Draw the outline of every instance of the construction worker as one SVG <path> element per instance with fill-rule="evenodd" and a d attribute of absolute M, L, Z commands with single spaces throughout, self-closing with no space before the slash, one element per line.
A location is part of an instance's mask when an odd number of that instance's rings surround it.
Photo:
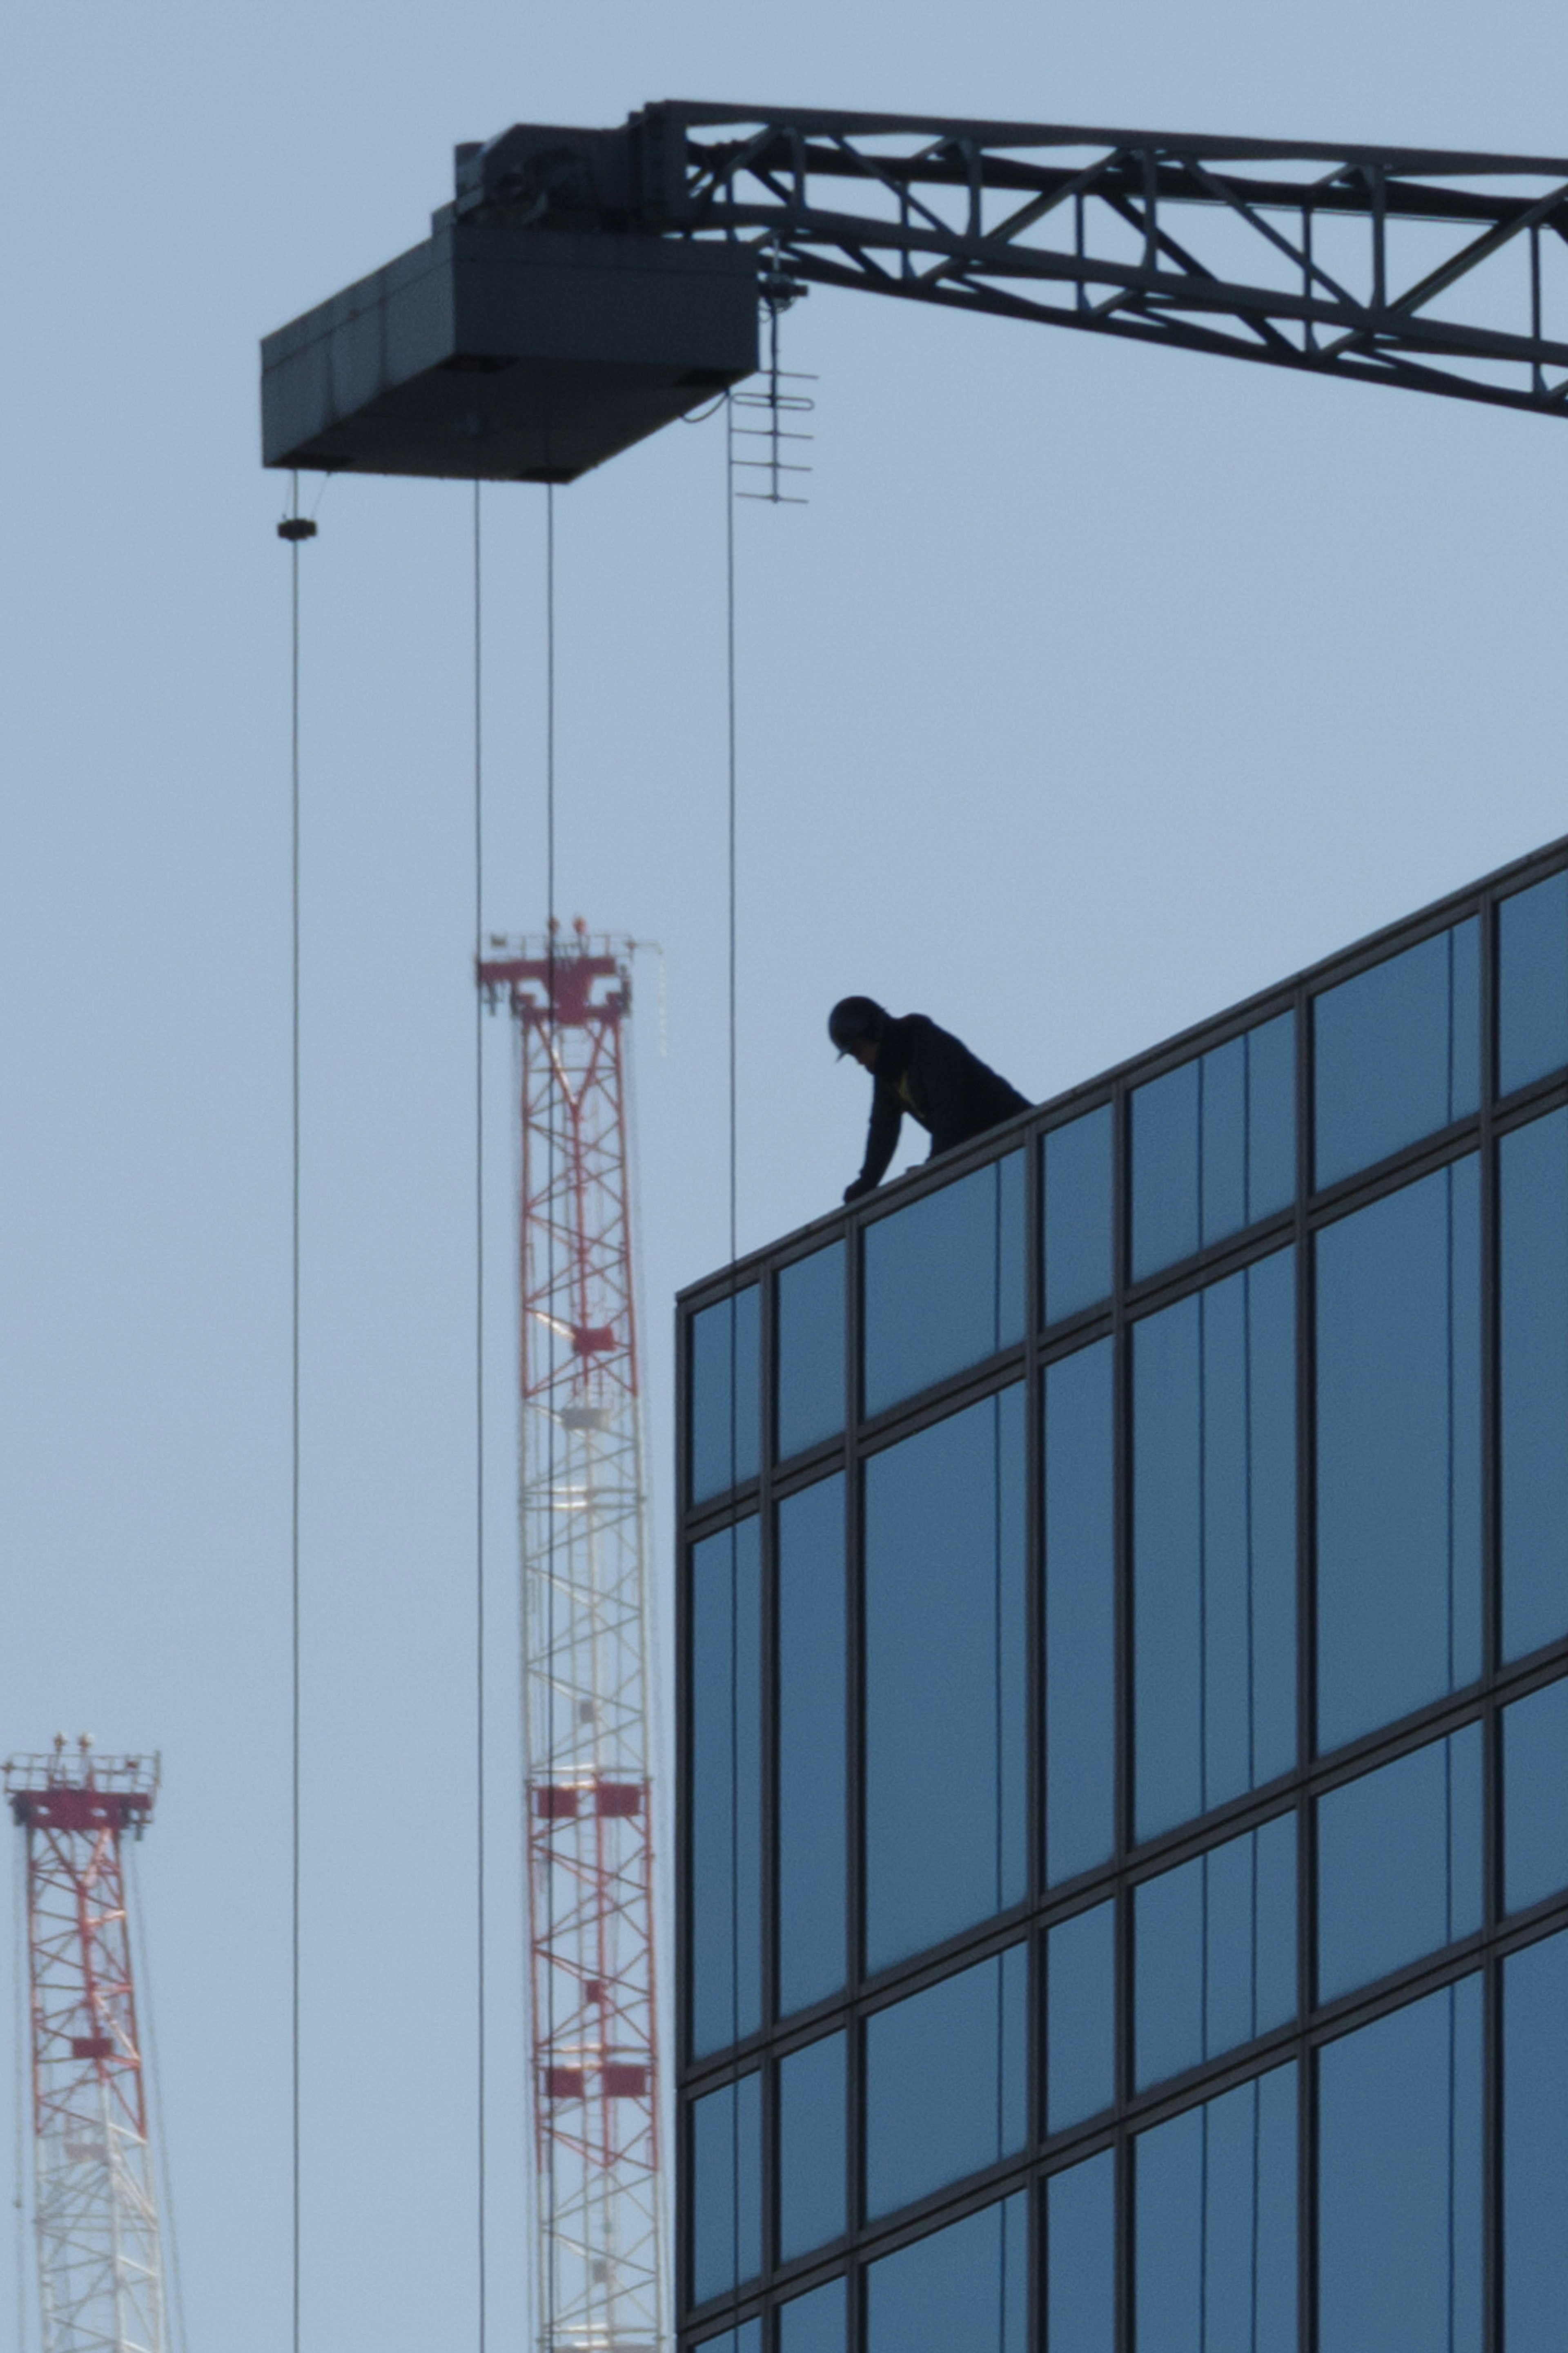
<path fill-rule="evenodd" d="M 931 1134 L 931 1159 L 969 1141 L 1029 1108 L 1024 1097 L 948 1032 L 920 1013 L 895 1018 L 868 997 L 851 996 L 836 1004 L 828 1018 L 828 1034 L 840 1057 L 851 1056 L 874 1076 L 874 1089 L 866 1154 L 860 1174 L 843 1194 L 847 1204 L 878 1187 L 893 1156 L 905 1111 Z"/>

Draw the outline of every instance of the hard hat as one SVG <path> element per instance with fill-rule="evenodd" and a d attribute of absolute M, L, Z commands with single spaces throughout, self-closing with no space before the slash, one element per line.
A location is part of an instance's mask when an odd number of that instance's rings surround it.
<path fill-rule="evenodd" d="M 841 1058 L 864 1043 L 874 1044 L 880 1039 L 888 1019 L 885 1010 L 875 1001 L 865 996 L 851 996 L 838 1000 L 828 1016 L 828 1034 Z"/>

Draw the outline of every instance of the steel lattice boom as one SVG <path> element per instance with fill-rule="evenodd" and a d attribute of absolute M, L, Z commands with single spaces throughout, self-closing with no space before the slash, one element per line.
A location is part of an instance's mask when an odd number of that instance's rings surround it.
<path fill-rule="evenodd" d="M 618 131 L 575 131 L 520 124 L 480 148 L 458 150 L 458 223 L 740 241 L 755 248 L 763 295 L 785 299 L 805 282 L 839 286 L 1553 414 L 1568 411 L 1568 159 L 673 101 L 646 107 Z"/>
<path fill-rule="evenodd" d="M 44 2353 L 165 2353 L 162 2248 L 129 1935 L 121 1850 L 125 1833 L 139 1837 L 151 1818 L 159 1776 L 155 1758 L 94 1757 L 85 1738 L 70 1755 L 62 1737 L 49 1755 L 14 1758 L 5 1767 L 5 1786 L 14 1820 L 26 1833 L 35 2214 Z"/>
<path fill-rule="evenodd" d="M 521 1498 L 524 1640 L 523 1679 L 541 2353 L 661 2353 L 665 2341 L 663 2231 L 654 1955 L 645 1491 L 632 1255 L 627 1102 L 628 943 L 590 939 L 580 923 L 572 937 L 521 943 L 479 965 L 479 986 L 512 1012 L 521 1055 Z"/>

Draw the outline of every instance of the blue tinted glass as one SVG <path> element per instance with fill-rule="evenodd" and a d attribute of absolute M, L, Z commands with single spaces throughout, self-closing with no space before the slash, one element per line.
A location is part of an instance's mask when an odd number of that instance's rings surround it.
<path fill-rule="evenodd" d="M 1140 2136 L 1135 2143 L 1136 2300 L 1137 2353 L 1294 2353 L 1297 2343 L 1297 2083 L 1294 2064 L 1275 2070 Z"/>
<path fill-rule="evenodd" d="M 847 2226 L 847 2035 L 840 2031 L 784 2057 L 778 2070 L 778 2258 L 785 2263 L 840 2236 Z"/>
<path fill-rule="evenodd" d="M 1115 2178 L 1113 2151 L 1108 2150 L 1080 2165 L 1051 2176 L 1047 2184 L 1047 2342 L 1049 2353 L 1112 2353 L 1116 2341 Z"/>
<path fill-rule="evenodd" d="M 1473 1680 L 1480 1669 L 1480 1395 L 1479 1174 L 1473 1155 L 1325 1229 L 1317 1242 L 1319 1746 L 1327 1750 Z"/>
<path fill-rule="evenodd" d="M 1112 2104 L 1115 2093 L 1115 1904 L 1108 1901 L 1050 1929 L 1047 1940 L 1047 2130 L 1054 2133 L 1098 2113 Z"/>
<path fill-rule="evenodd" d="M 1296 1824 L 1289 1813 L 1137 1886 L 1134 1896 L 1135 2055 L 1138 2089 L 1184 2071 L 1289 2021 L 1296 2011 Z"/>
<path fill-rule="evenodd" d="M 1559 1935 L 1509 1957 L 1503 1967 L 1503 2201 L 1502 2255 L 1505 2353 L 1562 2353 L 1568 2305 L 1568 2233 L 1563 2222 L 1568 2209 L 1568 1936 Z"/>
<path fill-rule="evenodd" d="M 866 1467 L 864 1579 L 867 1967 L 879 1969 L 1019 1901 L 1026 1892 L 1026 1669 L 1024 1400 L 1016 1386 L 878 1453 Z"/>
<path fill-rule="evenodd" d="M 702 2339 L 694 2353 L 761 2353 L 762 2338 L 762 2324 L 760 2319 L 753 2318 L 717 2336 Z"/>
<path fill-rule="evenodd" d="M 1479 2353 L 1481 2339 L 1481 1996 L 1479 1977 L 1470 1977 L 1326 2046 L 1319 2055 L 1319 2353 Z"/>
<path fill-rule="evenodd" d="M 777 1516 L 777 1846 L 778 2000 L 784 2016 L 841 1989 L 846 1970 L 846 1802 L 847 1704 L 844 1479 L 836 1475 L 781 1503 Z"/>
<path fill-rule="evenodd" d="M 1193 1252 L 1200 1246 L 1201 1222 L 1200 1075 L 1196 1059 L 1134 1090 L 1131 1101 L 1131 1265 L 1134 1281 Z"/>
<path fill-rule="evenodd" d="M 1327 2001 L 1479 1930 L 1482 1923 L 1480 1726 L 1473 1725 L 1326 1794 L 1317 1806 L 1319 1900 L 1318 1997 Z"/>
<path fill-rule="evenodd" d="M 1135 1281 L 1288 1206 L 1294 1195 L 1294 1016 L 1289 1012 L 1136 1089 L 1132 1097 L 1132 1269 Z"/>
<path fill-rule="evenodd" d="M 1314 1001 L 1315 1182 L 1321 1187 L 1335 1182 L 1478 1108 L 1479 1024 L 1479 924 L 1473 917 L 1321 994 Z"/>
<path fill-rule="evenodd" d="M 1512 1659 L 1568 1632 L 1568 1112 L 1560 1111 L 1505 1135 L 1500 1146 L 1500 1195 L 1501 1516 L 1504 1655 Z"/>
<path fill-rule="evenodd" d="M 701 1502 L 758 1474 L 759 1452 L 761 1356 L 758 1288 L 753 1284 L 693 1316 L 690 1326 L 689 1454 L 691 1501 Z"/>
<path fill-rule="evenodd" d="M 871 1414 L 1020 1340 L 1024 1328 L 1023 1153 L 1015 1151 L 868 1227 L 864 1240 L 864 1405 Z"/>
<path fill-rule="evenodd" d="M 1295 1763 L 1295 1499 L 1294 1251 L 1286 1250 L 1134 1326 L 1134 1562 L 1135 1794 L 1137 1836 L 1143 1839 L 1266 1782 Z"/>
<path fill-rule="evenodd" d="M 837 2279 L 784 2305 L 780 2311 L 778 2327 L 779 2353 L 847 2353 L 847 2305 L 846 2282 Z"/>
<path fill-rule="evenodd" d="M 1504 1841 L 1505 1909 L 1521 1910 L 1568 1886 L 1568 1681 L 1557 1681 L 1503 1711 Z"/>
<path fill-rule="evenodd" d="M 838 1241 L 779 1270 L 775 1293 L 777 1333 L 776 1445 L 781 1459 L 840 1432 L 845 1419 L 845 1245 Z"/>
<path fill-rule="evenodd" d="M 1110 1295 L 1112 1278 L 1112 1108 L 1107 1104 L 1048 1133 L 1043 1141 L 1045 1317 L 1052 1323 L 1094 1305 Z"/>
<path fill-rule="evenodd" d="M 867 2271 L 867 2353 L 1026 2353 L 1027 2325 L 1027 2200 L 1021 2194 L 978 2211 L 869 2265 Z"/>
<path fill-rule="evenodd" d="M 1568 874 L 1559 873 L 1528 890 L 1503 899 L 1499 909 L 1499 1086 L 1505 1093 L 1568 1063 Z"/>
<path fill-rule="evenodd" d="M 762 2268 L 761 2118 L 760 2077 L 754 2073 L 694 2102 L 690 2110 L 692 2165 L 690 2226 L 692 2304 L 700 2304 L 753 2277 Z"/>
<path fill-rule="evenodd" d="M 1114 1841 L 1115 1629 L 1113 1344 L 1108 1339 L 1048 1366 L 1045 1382 L 1045 1465 L 1046 1822 L 1047 1878 L 1056 1884 L 1109 1858 Z"/>
<path fill-rule="evenodd" d="M 690 2028 L 693 2052 L 705 2055 L 754 2031 L 761 2023 L 761 1631 L 759 1528 L 754 1516 L 697 1545 L 691 1556 L 690 1663 Z"/>
<path fill-rule="evenodd" d="M 866 2198 L 868 2215 L 882 2215 L 1017 2151 L 1027 2136 L 1027 1950 L 1020 1944 L 869 2017 L 866 2031 Z"/>

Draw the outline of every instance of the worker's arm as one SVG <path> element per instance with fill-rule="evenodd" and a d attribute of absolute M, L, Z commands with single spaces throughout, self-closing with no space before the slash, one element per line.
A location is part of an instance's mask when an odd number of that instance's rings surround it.
<path fill-rule="evenodd" d="M 902 1123 L 902 1106 L 893 1087 L 879 1080 L 875 1082 L 866 1152 L 861 1173 L 843 1196 L 847 1202 L 853 1201 L 878 1187 L 886 1172 L 897 1146 Z"/>

